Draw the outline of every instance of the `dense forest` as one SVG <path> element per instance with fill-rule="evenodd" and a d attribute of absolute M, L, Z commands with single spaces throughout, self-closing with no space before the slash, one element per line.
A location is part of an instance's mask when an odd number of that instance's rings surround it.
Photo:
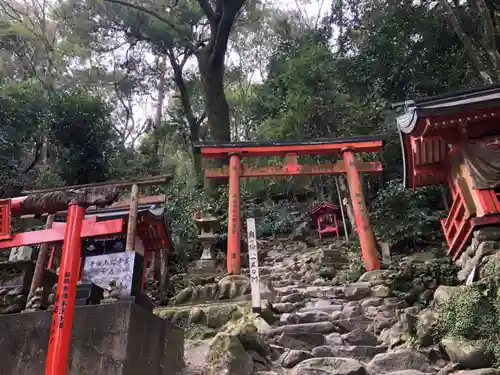
<path fill-rule="evenodd" d="M 194 147 L 197 142 L 319 138 L 382 134 L 388 136 L 382 155 L 367 155 L 382 161 L 385 169 L 382 178 L 366 179 L 367 192 L 379 192 L 371 210 L 381 228 L 391 222 L 391 235 L 405 242 L 409 228 L 394 228 L 399 216 L 411 212 L 419 224 L 411 227 L 413 239 L 436 223 L 437 214 L 428 202 L 436 196 L 432 191 L 408 192 L 401 187 L 401 152 L 390 104 L 496 81 L 500 78 L 500 38 L 498 22 L 500 2 L 489 0 L 466 1 L 354 0 L 297 0 L 285 3 L 277 0 L 129 0 L 0 0 L 0 155 L 1 197 L 15 196 L 26 188 L 59 186 L 170 172 L 175 178 L 171 185 L 162 189 L 167 195 L 173 228 L 179 242 L 193 234 L 189 211 L 206 198 L 202 196 L 203 163 Z M 333 178 L 245 181 L 243 188 L 247 203 L 279 193 L 315 191 L 317 195 L 335 195 Z M 269 219 L 265 224 L 271 233 L 289 224 Z M 215 199 L 222 208 L 227 202 L 222 189 Z M 259 165 L 277 160 L 258 160 Z"/>

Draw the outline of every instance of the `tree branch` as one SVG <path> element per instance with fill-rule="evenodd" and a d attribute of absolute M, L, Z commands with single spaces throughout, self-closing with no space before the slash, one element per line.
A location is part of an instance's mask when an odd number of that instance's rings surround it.
<path fill-rule="evenodd" d="M 473 64 L 478 71 L 482 79 L 488 84 L 493 83 L 493 80 L 490 72 L 488 72 L 486 67 L 481 60 L 475 48 L 471 39 L 463 30 L 461 26 L 457 15 L 453 7 L 449 4 L 448 0 L 439 0 L 448 15 L 451 24 L 456 34 L 462 43 L 466 52 L 470 59 Z"/>
<path fill-rule="evenodd" d="M 237 14 L 245 2 L 245 0 L 230 0 L 226 2 L 223 0 L 219 0 L 218 5 L 222 3 L 220 18 L 218 24 L 217 30 L 211 30 L 215 38 L 211 38 L 213 42 L 213 48 L 210 57 L 210 64 L 219 64 L 223 63 L 227 48 L 229 38 L 231 30 Z"/>
<path fill-rule="evenodd" d="M 212 7 L 209 2 L 209 0 L 198 0 L 198 2 L 202 10 L 205 14 L 210 22 L 215 22 L 216 15 Z"/>
<path fill-rule="evenodd" d="M 176 59 L 172 48 L 170 48 L 167 54 L 171 65 L 174 72 L 174 81 L 178 89 L 180 94 L 181 102 L 184 113 L 189 125 L 190 131 L 190 138 L 192 144 L 198 141 L 198 137 L 199 131 L 197 122 L 193 112 L 191 101 L 188 88 L 186 84 L 182 75 L 182 67 Z"/>
<path fill-rule="evenodd" d="M 497 75 L 497 77 L 500 70 L 500 55 L 497 48 L 496 41 L 496 31 L 494 26 L 493 21 L 490 15 L 490 11 L 484 0 L 476 0 L 476 5 L 478 8 L 483 22 L 485 42 L 485 46 L 489 57 L 492 64 L 495 68 Z"/>
<path fill-rule="evenodd" d="M 105 2 L 112 3 L 124 6 L 144 13 L 158 20 L 163 22 L 169 26 L 180 38 L 182 40 L 182 44 L 193 51 L 194 53 L 198 52 L 196 48 L 186 36 L 184 36 L 182 30 L 179 29 L 178 26 L 156 11 L 150 10 L 142 6 L 127 2 L 128 1 L 116 0 L 104 0 Z"/>
<path fill-rule="evenodd" d="M 21 171 L 21 174 L 25 174 L 29 172 L 30 170 L 34 168 L 37 163 L 38 162 L 41 155 L 42 142 L 36 142 L 34 153 L 34 158 L 32 162 Z"/>

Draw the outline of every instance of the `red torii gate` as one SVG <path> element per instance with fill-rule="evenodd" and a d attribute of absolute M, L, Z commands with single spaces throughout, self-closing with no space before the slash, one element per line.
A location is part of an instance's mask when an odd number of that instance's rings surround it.
<path fill-rule="evenodd" d="M 381 162 L 363 162 L 356 160 L 355 153 L 366 152 L 378 152 L 383 148 L 382 137 L 354 137 L 335 139 L 323 139 L 303 141 L 283 141 L 219 143 L 204 143 L 196 146 L 201 152 L 202 157 L 208 159 L 229 158 L 229 167 L 206 169 L 205 178 L 229 178 L 228 233 L 227 267 L 229 273 L 240 274 L 240 235 L 241 227 L 240 204 L 240 178 L 310 175 L 346 174 L 350 192 L 364 263 L 367 270 L 379 269 L 380 265 L 377 254 L 375 238 L 372 230 L 360 180 L 359 173 L 378 173 L 382 171 Z M 241 164 L 241 157 L 271 157 L 280 156 L 285 158 L 285 164 L 281 166 L 272 166 L 259 168 L 249 167 Z M 298 163 L 297 156 L 312 155 L 330 155 L 341 154 L 343 160 L 332 164 L 308 165 L 302 165 Z"/>
<path fill-rule="evenodd" d="M 79 274 L 82 238 L 95 237 L 123 233 L 125 221 L 123 218 L 107 220 L 100 222 L 94 217 L 85 219 L 86 208 L 96 205 L 103 206 L 110 205 L 118 199 L 118 189 L 131 188 L 129 219 L 127 231 L 127 243 L 129 237 L 136 234 L 136 221 L 139 187 L 169 182 L 171 176 L 156 176 L 133 181 L 120 181 L 72 186 L 57 189 L 47 189 L 36 191 L 26 192 L 26 196 L 0 200 L 0 249 L 18 246 L 63 242 L 63 248 L 57 286 L 57 290 L 47 354 L 45 375 L 65 375 L 67 371 L 67 364 L 69 352 L 78 277 Z M 55 223 L 50 227 L 43 230 L 20 233 L 12 233 L 11 228 L 12 217 L 31 217 L 35 215 L 54 214 L 66 211 L 67 216 L 66 223 Z M 69 192 L 68 196 L 57 196 L 56 192 L 60 193 L 65 191 Z M 43 272 L 43 262 L 37 262 Z"/>

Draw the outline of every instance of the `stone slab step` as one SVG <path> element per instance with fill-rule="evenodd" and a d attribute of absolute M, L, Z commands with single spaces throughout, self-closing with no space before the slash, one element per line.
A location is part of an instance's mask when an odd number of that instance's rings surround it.
<path fill-rule="evenodd" d="M 331 322 L 321 322 L 317 323 L 308 323 L 289 325 L 285 325 L 277 327 L 271 328 L 263 332 L 263 335 L 267 337 L 272 337 L 279 334 L 286 333 L 298 334 L 299 333 L 312 333 L 327 334 L 331 333 L 335 331 L 335 325 Z"/>
<path fill-rule="evenodd" d="M 329 305 L 329 306 L 309 307 L 305 307 L 298 310 L 299 313 L 314 312 L 316 311 L 323 312 L 330 314 L 333 312 L 337 311 L 341 311 L 343 307 L 342 305 Z"/>
<path fill-rule="evenodd" d="M 328 345 L 317 347 L 312 350 L 313 356 L 318 357 L 333 357 L 350 358 L 358 360 L 366 363 L 370 361 L 375 355 L 387 352 L 387 347 L 383 346 L 346 346 Z"/>

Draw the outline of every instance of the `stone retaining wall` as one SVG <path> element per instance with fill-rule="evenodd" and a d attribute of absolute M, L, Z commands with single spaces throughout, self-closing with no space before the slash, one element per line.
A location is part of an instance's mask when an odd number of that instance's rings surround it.
<path fill-rule="evenodd" d="M 461 268 L 458 274 L 458 278 L 461 282 L 465 282 L 474 269 L 476 270 L 475 275 L 479 275 L 482 267 L 487 263 L 491 256 L 500 250 L 500 226 L 488 226 L 474 231 L 471 243 L 456 262 L 457 266 Z"/>

